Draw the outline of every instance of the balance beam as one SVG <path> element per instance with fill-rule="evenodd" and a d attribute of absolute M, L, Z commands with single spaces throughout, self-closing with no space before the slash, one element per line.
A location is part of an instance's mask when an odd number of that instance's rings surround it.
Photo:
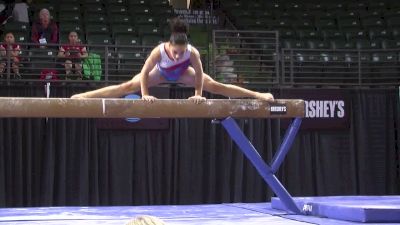
<path fill-rule="evenodd" d="M 304 101 L 299 99 L 292 99 L 290 100 L 280 99 L 270 103 L 262 100 L 246 99 L 209 99 L 202 103 L 196 104 L 190 100 L 186 99 L 158 99 L 151 103 L 140 100 L 105 98 L 78 99 L 62 98 L 32 98 L 10 97 L 0 97 L 0 117 L 13 117 L 36 118 L 46 117 L 49 118 L 151 118 L 225 118 L 229 117 L 240 118 L 304 118 Z"/>

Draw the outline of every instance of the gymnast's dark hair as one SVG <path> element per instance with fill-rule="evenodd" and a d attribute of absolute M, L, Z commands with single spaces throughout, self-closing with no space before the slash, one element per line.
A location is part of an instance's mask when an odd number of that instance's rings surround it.
<path fill-rule="evenodd" d="M 177 17 L 170 20 L 170 27 L 171 33 L 170 40 L 169 40 L 171 44 L 185 45 L 188 44 L 188 39 L 187 35 L 188 31 L 188 24 L 184 21 Z"/>

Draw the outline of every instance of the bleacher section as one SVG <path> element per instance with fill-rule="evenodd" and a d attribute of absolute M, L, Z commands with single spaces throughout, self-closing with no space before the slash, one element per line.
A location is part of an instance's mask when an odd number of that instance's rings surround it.
<path fill-rule="evenodd" d="M 215 8 L 215 15 L 226 15 L 237 30 L 227 25 L 220 30 L 214 30 L 212 38 L 206 26 L 190 26 L 190 41 L 201 51 L 205 71 L 218 80 L 226 83 L 268 85 L 394 85 L 400 85 L 400 1 L 389 0 L 385 1 L 379 0 L 324 2 L 304 2 L 285 0 L 266 1 L 262 0 L 219 0 L 219 8 Z M 134 74 L 139 72 L 149 52 L 158 42 L 169 38 L 168 18 L 174 16 L 174 11 L 167 0 L 44 0 L 45 3 L 37 4 L 31 9 L 32 21 L 36 19 L 40 9 L 45 8 L 49 9 L 53 18 L 59 25 L 60 43 L 66 43 L 69 31 L 77 31 L 83 44 L 87 45 L 89 53 L 96 53 L 101 56 L 103 80 L 117 82 L 129 79 Z M 30 24 L 14 22 L 10 22 L 4 25 L 4 30 L 13 32 L 18 43 L 22 43 L 21 72 L 23 79 L 36 79 L 45 68 L 56 68 L 60 75 L 64 73 L 62 63 L 57 57 L 57 46 L 44 50 L 33 48 L 28 44 L 30 40 Z"/>
<path fill-rule="evenodd" d="M 280 44 L 281 84 L 310 84 L 351 85 L 400 84 L 400 1 L 366 1 L 312 2 L 304 3 L 297 1 L 270 1 L 254 0 L 238 1 L 220 0 L 220 6 L 224 12 L 231 20 L 237 29 L 249 31 L 278 31 Z"/>

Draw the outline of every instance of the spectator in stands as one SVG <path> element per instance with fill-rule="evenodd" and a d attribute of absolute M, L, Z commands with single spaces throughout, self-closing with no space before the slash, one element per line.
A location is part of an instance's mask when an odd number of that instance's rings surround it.
<path fill-rule="evenodd" d="M 17 0 L 15 4 L 12 16 L 13 21 L 28 23 L 30 22 L 29 17 L 29 13 L 28 11 L 30 6 L 28 5 L 31 4 L 32 0 Z"/>
<path fill-rule="evenodd" d="M 71 31 L 68 36 L 68 40 L 69 40 L 68 44 L 64 45 L 62 45 L 59 49 L 58 57 L 60 58 L 64 58 L 65 60 L 64 67 L 65 65 L 66 75 L 66 79 L 69 79 L 72 72 L 74 66 L 75 72 L 75 74 L 78 75 L 78 79 L 82 79 L 82 59 L 87 57 L 88 55 L 86 48 L 86 47 L 81 44 L 78 36 L 77 32 L 73 31 Z"/>
<path fill-rule="evenodd" d="M 15 76 L 13 77 L 18 79 L 22 77 L 20 75 L 19 72 L 19 64 L 20 60 L 19 57 L 20 51 L 20 47 L 19 45 L 15 43 L 15 39 L 13 33 L 10 33 L 10 32 L 5 35 L 3 44 L 1 45 L 0 46 L 0 53 L 1 57 L 0 64 L 0 76 L 2 79 L 3 75 L 3 74 L 8 62 L 12 62 L 11 67 Z"/>
<path fill-rule="evenodd" d="M 161 219 L 151 216 L 143 215 L 145 216 L 139 216 L 133 219 L 126 224 L 127 225 L 165 225 L 165 224 Z"/>
<path fill-rule="evenodd" d="M 51 43 L 54 44 L 58 44 L 59 41 L 58 36 L 58 28 L 56 23 L 52 21 L 51 20 L 50 12 L 46 9 L 42 9 L 39 13 L 39 21 L 33 23 L 32 28 L 31 41 L 34 43 L 47 44 Z M 40 46 L 43 47 L 45 46 Z"/>

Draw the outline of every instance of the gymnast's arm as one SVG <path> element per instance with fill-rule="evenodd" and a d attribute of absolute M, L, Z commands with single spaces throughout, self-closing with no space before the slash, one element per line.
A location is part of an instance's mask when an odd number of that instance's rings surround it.
<path fill-rule="evenodd" d="M 142 98 L 143 100 L 152 101 L 155 99 L 154 97 L 149 95 L 148 88 L 148 80 L 149 74 L 151 71 L 161 59 L 161 56 L 160 51 L 158 45 L 157 47 L 153 49 L 148 58 L 147 58 L 143 67 L 140 74 L 140 83 Z"/>
<path fill-rule="evenodd" d="M 203 83 L 203 70 L 199 52 L 196 48 L 192 47 L 192 49 L 190 59 L 191 64 L 195 72 L 195 86 L 194 84 L 195 90 L 195 95 L 190 98 L 191 99 L 198 103 L 201 101 L 206 100 L 204 99 L 206 98 L 202 97 Z"/>

